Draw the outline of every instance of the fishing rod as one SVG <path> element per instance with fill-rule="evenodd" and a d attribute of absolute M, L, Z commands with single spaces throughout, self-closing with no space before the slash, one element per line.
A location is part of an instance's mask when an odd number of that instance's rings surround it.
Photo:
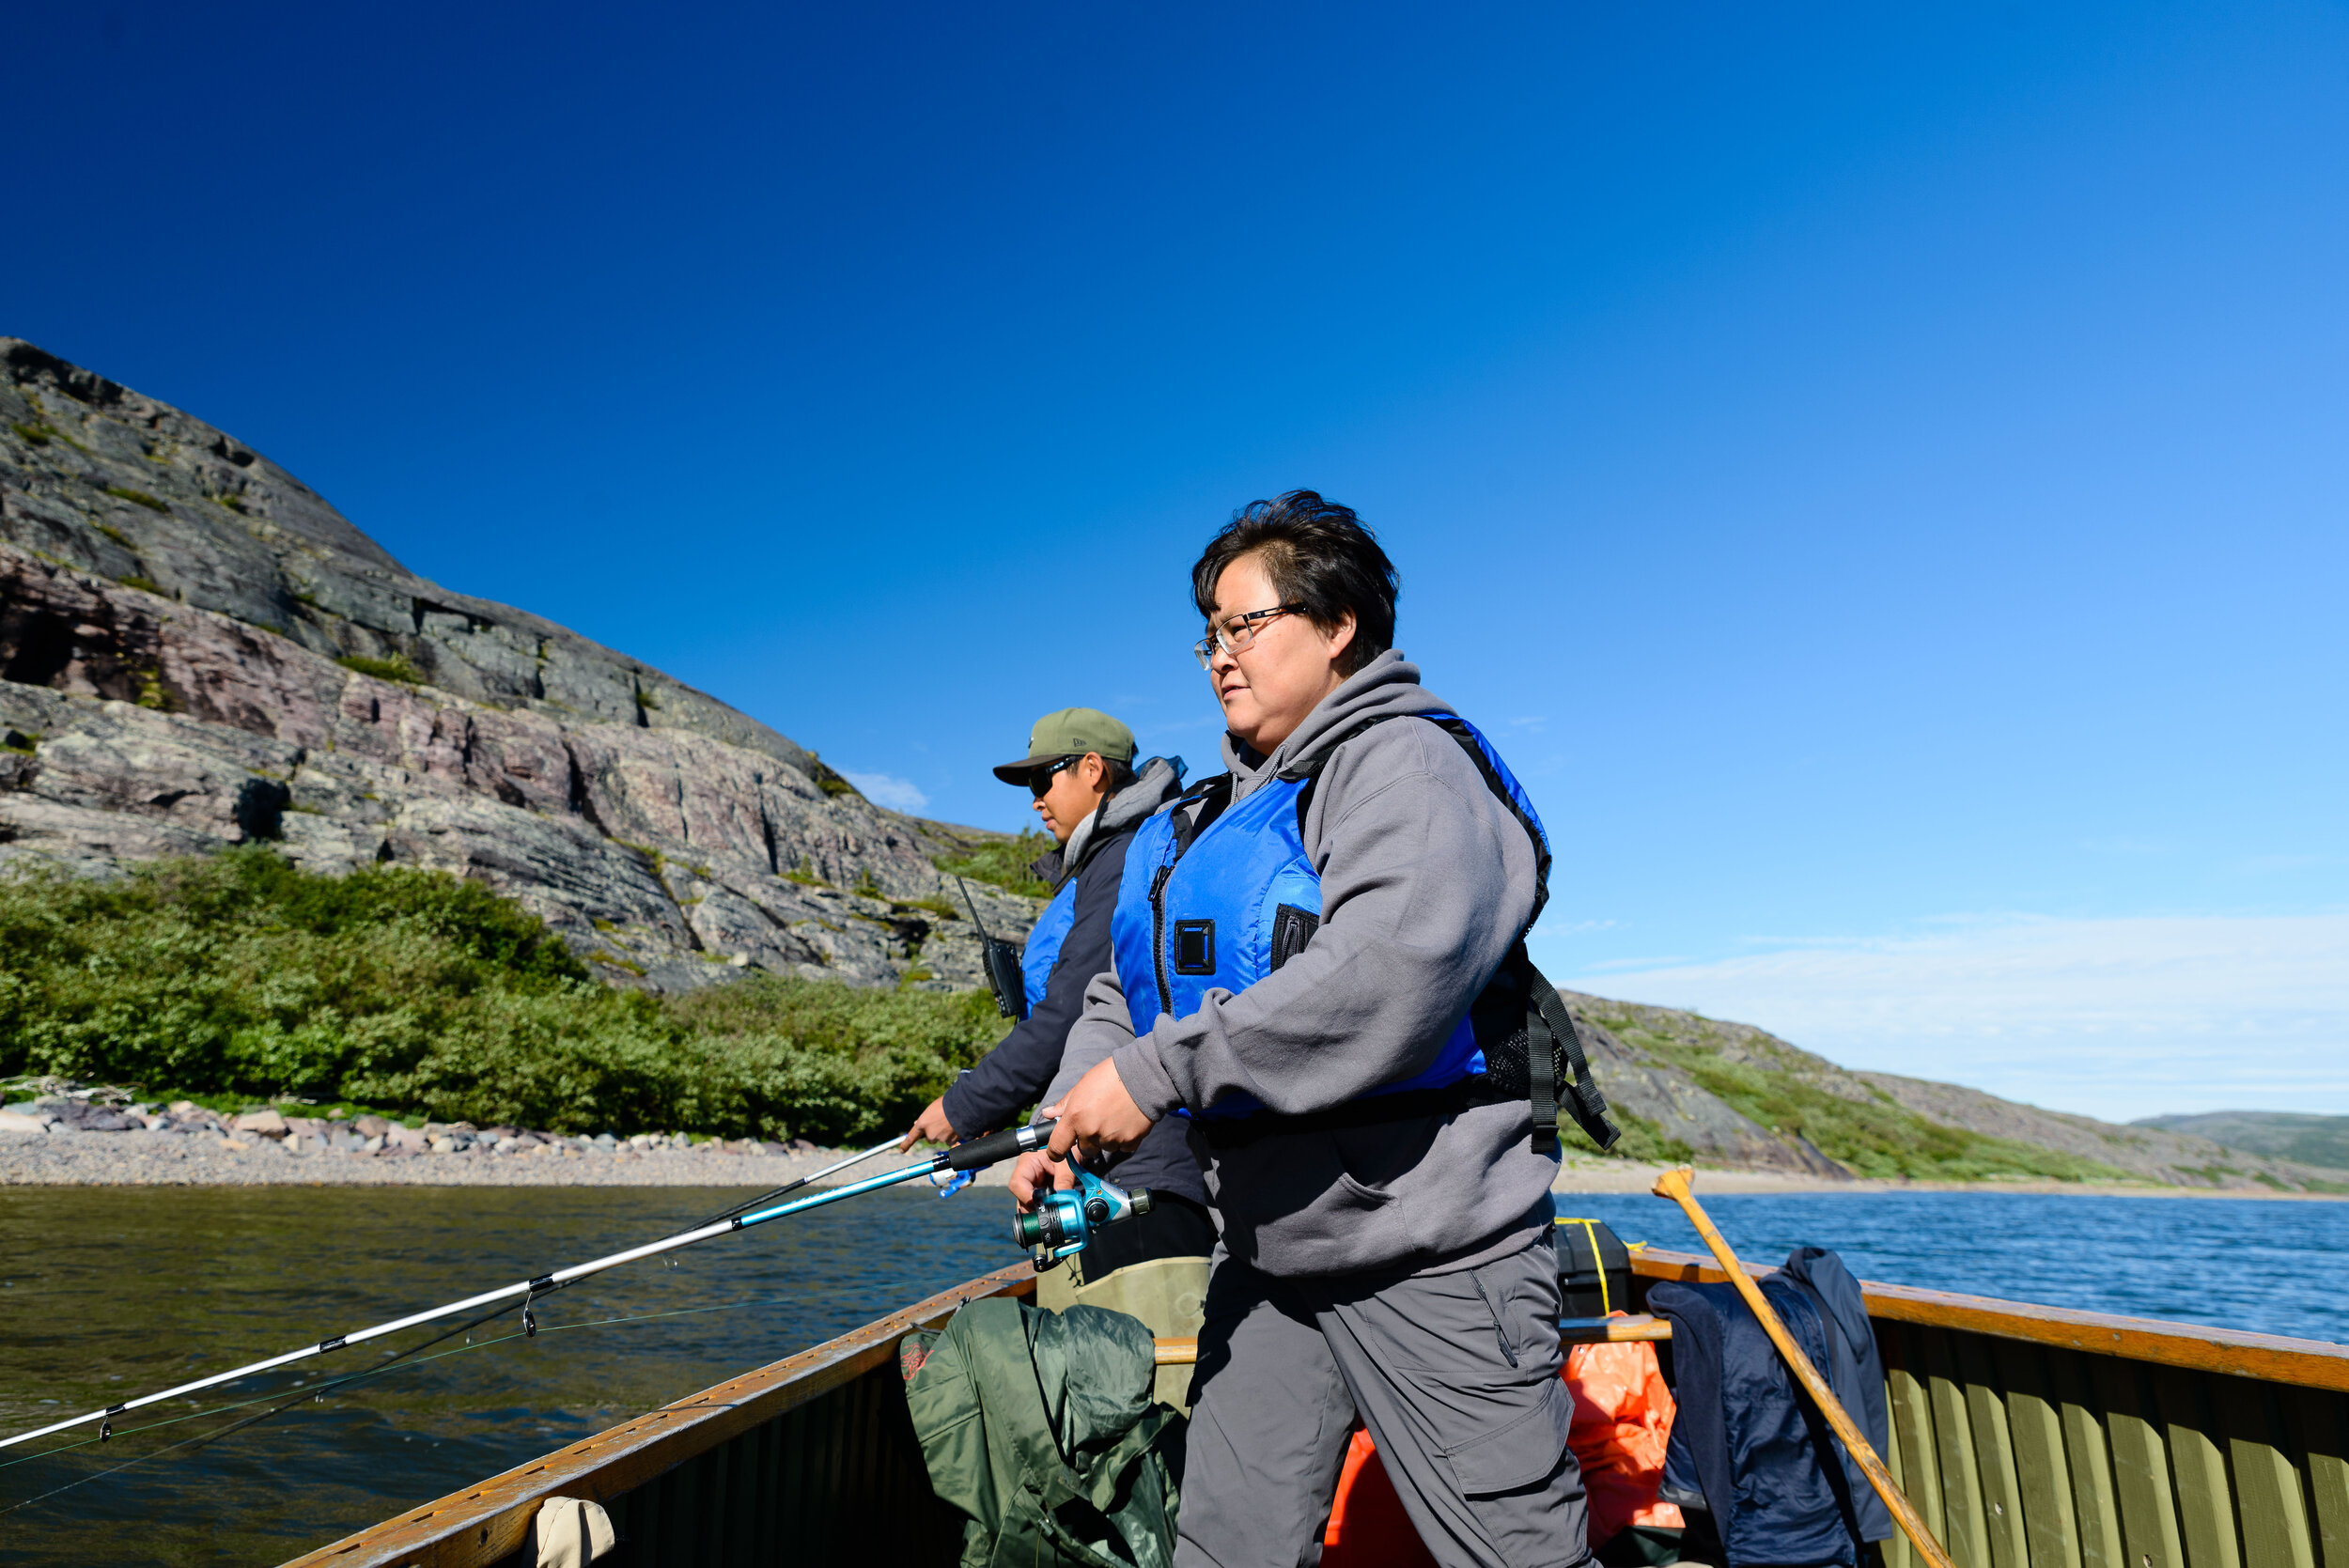
<path fill-rule="evenodd" d="M 643 1245 L 366 1327 L 334 1336 L 287 1353 L 27 1431 L 0 1438 L 0 1449 L 96 1421 L 101 1423 L 101 1438 L 112 1436 L 112 1419 L 126 1412 L 288 1365 L 459 1313 L 521 1296 L 524 1335 L 537 1331 L 530 1305 L 537 1297 L 610 1268 L 864 1193 L 947 1171 L 973 1171 L 1047 1145 L 1054 1124 L 1046 1122 L 1008 1129 L 950 1148 L 919 1162 L 775 1206 L 720 1219 Z M 842 1169 L 878 1152 L 881 1145 L 832 1168 Z"/>
<path fill-rule="evenodd" d="M 714 1213 L 684 1229 L 696 1229 L 731 1217 L 849 1168 L 886 1151 L 901 1147 L 902 1139 L 893 1137 L 865 1150 Z"/>

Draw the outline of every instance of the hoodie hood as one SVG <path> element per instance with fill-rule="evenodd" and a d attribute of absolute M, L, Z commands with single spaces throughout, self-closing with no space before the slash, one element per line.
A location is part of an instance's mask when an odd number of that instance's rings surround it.
<path fill-rule="evenodd" d="M 1151 757 L 1139 768 L 1137 779 L 1104 800 L 1097 811 L 1079 825 L 1060 852 L 1059 862 L 1071 877 L 1083 866 L 1094 844 L 1106 844 L 1120 833 L 1132 831 L 1181 791 L 1186 766 L 1180 758 Z"/>
<path fill-rule="evenodd" d="M 1235 778 L 1234 800 L 1241 799 L 1277 777 L 1299 777 L 1320 764 L 1346 735 L 1365 720 L 1454 712 L 1452 706 L 1420 685 L 1420 669 L 1398 651 L 1389 648 L 1325 697 L 1268 758 L 1261 756 L 1227 733 L 1223 745 L 1224 759 Z"/>

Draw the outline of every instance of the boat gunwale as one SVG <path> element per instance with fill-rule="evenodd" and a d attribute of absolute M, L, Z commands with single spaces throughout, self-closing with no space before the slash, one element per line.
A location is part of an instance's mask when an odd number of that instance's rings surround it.
<path fill-rule="evenodd" d="M 969 1301 L 1034 1291 L 1033 1265 L 1023 1262 L 959 1284 L 832 1340 L 690 1395 L 291 1560 L 283 1568 L 479 1568 L 509 1557 L 526 1545 L 531 1523 L 543 1501 L 555 1495 L 610 1498 L 889 1362 L 906 1333 L 941 1326 Z"/>
<path fill-rule="evenodd" d="M 2292 1386 L 2349 1392 L 2349 1345 L 2225 1327 L 2104 1313 L 1862 1280 L 1859 1283 L 1869 1316 L 2192 1370 L 2218 1373 Z M 1725 1282 L 1729 1276 L 1710 1257 L 1643 1246 L 1632 1253 L 1632 1272 L 1650 1281 Z M 1760 1279 L 1778 1273 L 1777 1267 L 1739 1260 L 1750 1276 Z"/>
<path fill-rule="evenodd" d="M 724 1382 L 299 1557 L 288 1568 L 486 1568 L 521 1548 L 537 1506 L 554 1495 L 615 1496 L 885 1364 L 905 1333 L 940 1325 L 969 1301 L 1034 1291 L 1032 1266 L 1023 1262 L 965 1282 L 805 1351 Z M 2047 1306 L 1861 1280 L 1862 1296 L 1871 1317 L 2297 1387 L 2349 1392 L 2349 1346 L 2317 1341 Z M 1632 1251 L 1633 1274 L 1651 1281 L 1721 1282 L 1729 1277 L 1711 1258 L 1643 1246 Z M 1750 1276 L 1766 1279 L 1776 1267 L 1740 1260 Z"/>

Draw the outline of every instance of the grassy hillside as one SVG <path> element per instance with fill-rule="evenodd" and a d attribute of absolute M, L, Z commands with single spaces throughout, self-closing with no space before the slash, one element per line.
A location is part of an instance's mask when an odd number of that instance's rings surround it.
<path fill-rule="evenodd" d="M 1700 1151 L 1742 1156 L 1738 1163 L 1776 1164 L 1821 1174 L 1824 1162 L 1862 1177 L 1967 1181 L 2015 1176 L 2061 1180 L 2126 1179 L 2128 1172 L 2098 1161 L 1936 1121 L 1908 1109 L 1891 1094 L 1762 1032 L 1669 1010 L 1576 996 L 1577 1012 L 1605 1032 L 1615 1053 L 1652 1071 L 1638 1078 L 1596 1068 L 1603 1086 L 1624 1102 L 1633 1158 L 1644 1153 L 1637 1144 L 1655 1141 L 1657 1157 L 1695 1157 Z M 1678 1102 L 1657 1106 L 1643 1079 L 1659 1067 L 1685 1087 Z M 1715 1102 L 1713 1116 L 1691 1115 L 1687 1088 Z M 1770 1142 L 1785 1149 L 1782 1161 L 1766 1157 Z M 1724 1107 L 1743 1126 L 1718 1115 Z"/>
<path fill-rule="evenodd" d="M 2349 1117 L 2263 1111 L 2220 1111 L 2206 1113 L 2143 1118 L 2132 1125 L 2196 1135 L 2237 1150 L 2317 1167 L 2349 1171 Z"/>
<path fill-rule="evenodd" d="M 476 884 L 438 873 L 381 866 L 336 877 L 303 873 L 262 848 L 210 859 L 159 862 L 107 884 L 30 870 L 0 877 L 0 1076 L 48 1075 L 139 1087 L 149 1099 L 179 1092 L 340 1099 L 481 1125 L 513 1124 L 569 1132 L 671 1130 L 842 1141 L 905 1126 L 921 1106 L 1001 1037 L 1003 1026 L 986 995 L 860 989 L 839 984 L 762 976 L 704 995 L 668 1000 L 601 986 L 536 917 Z"/>
<path fill-rule="evenodd" d="M 1595 1074 L 1623 1115 L 1626 1137 L 1615 1152 L 1632 1158 L 1679 1158 L 1804 1174 L 1951 1181 L 2009 1180 L 2117 1181 L 2257 1190 L 2335 1191 L 2349 1189 L 2301 1156 L 2256 1158 L 2186 1131 L 2141 1126 L 2123 1126 L 2018 1104 L 1959 1086 L 1884 1074 L 1849 1071 L 1750 1025 L 1569 992 L 1564 999 L 1590 1033 Z"/>

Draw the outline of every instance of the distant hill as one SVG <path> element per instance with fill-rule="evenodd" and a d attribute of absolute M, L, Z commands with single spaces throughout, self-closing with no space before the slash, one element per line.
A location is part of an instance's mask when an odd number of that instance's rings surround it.
<path fill-rule="evenodd" d="M 2198 1124 L 2219 1118 L 2175 1118 L 2161 1126 L 2120 1126 L 2026 1106 L 1963 1087 L 1891 1075 L 1847 1070 L 1754 1027 L 1567 991 L 1563 996 L 1590 1036 L 1594 1071 L 1626 1133 L 1617 1151 L 1631 1157 L 1674 1158 L 1821 1176 L 1967 1181 L 2012 1179 L 2096 1180 L 2248 1190 L 2345 1192 L 2340 1170 L 2349 1165 L 2349 1118 L 2246 1116 L 2265 1123 L 2321 1124 L 2333 1129 L 2328 1170 L 2306 1153 L 2226 1141 Z"/>
<path fill-rule="evenodd" d="M 2230 1110 L 2197 1114 L 2160 1116 L 2141 1119 L 2133 1125 L 2195 1135 L 2235 1149 L 2306 1165 L 2349 1171 L 2349 1117 L 2279 1112 Z"/>

